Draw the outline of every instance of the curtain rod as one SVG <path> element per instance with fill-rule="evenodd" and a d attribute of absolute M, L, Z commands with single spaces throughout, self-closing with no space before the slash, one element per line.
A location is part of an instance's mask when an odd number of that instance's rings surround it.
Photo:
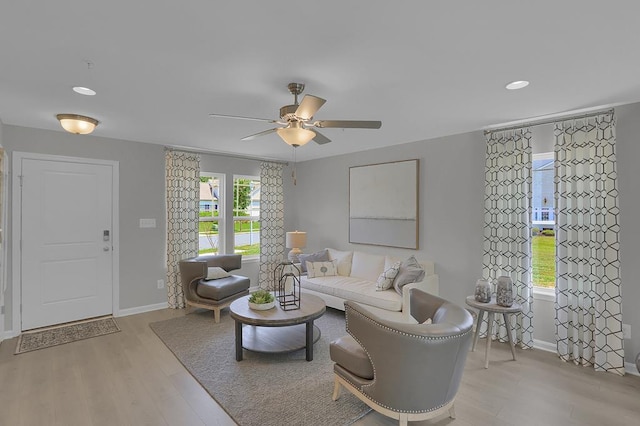
<path fill-rule="evenodd" d="M 525 127 L 531 127 L 563 121 L 575 119 L 580 119 L 587 118 L 603 114 L 610 113 L 614 113 L 614 108 L 610 108 L 602 110 L 578 115 L 560 116 L 555 118 L 551 118 L 538 120 L 533 120 L 516 125 L 506 127 L 502 127 L 493 129 L 488 129 L 484 131 L 484 135 L 495 132 L 511 130 L 518 129 Z"/>
<path fill-rule="evenodd" d="M 221 156 L 246 160 L 261 161 L 265 161 L 282 164 L 288 166 L 288 161 L 276 159 L 261 157 L 237 154 L 228 152 L 209 150 L 205 149 L 182 146 L 174 145 L 167 145 L 164 149 L 174 151 L 179 151 L 202 154 L 207 154 Z"/>

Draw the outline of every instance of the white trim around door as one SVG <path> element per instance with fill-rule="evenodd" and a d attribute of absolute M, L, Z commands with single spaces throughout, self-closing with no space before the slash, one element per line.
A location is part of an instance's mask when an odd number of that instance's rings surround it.
<path fill-rule="evenodd" d="M 21 310 L 22 288 L 21 283 L 22 275 L 21 270 L 22 258 L 21 241 L 22 217 L 21 180 L 20 176 L 23 160 L 34 160 L 79 163 L 112 167 L 112 249 L 113 253 L 112 270 L 112 303 L 113 315 L 117 316 L 119 312 L 119 163 L 115 161 L 70 157 L 21 152 L 13 152 L 11 173 L 12 201 L 11 211 L 12 215 L 12 236 L 11 240 L 12 260 L 12 334 L 17 335 L 21 333 L 22 315 Z"/>

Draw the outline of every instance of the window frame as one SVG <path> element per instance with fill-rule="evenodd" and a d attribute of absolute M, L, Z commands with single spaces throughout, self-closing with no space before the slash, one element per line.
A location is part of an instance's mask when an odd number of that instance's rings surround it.
<path fill-rule="evenodd" d="M 208 177 L 214 179 L 218 179 L 218 198 L 217 202 L 218 208 L 218 216 L 214 216 L 215 208 L 215 202 L 212 196 L 212 206 L 207 210 L 203 210 L 213 213 L 209 220 L 202 220 L 203 218 L 199 216 L 199 222 L 208 222 L 217 223 L 218 231 L 217 253 L 212 254 L 224 254 L 226 236 L 225 227 L 225 201 L 224 192 L 226 175 L 222 173 L 217 173 L 201 172 L 200 177 Z M 200 233 L 199 231 L 198 251 L 199 255 L 209 253 L 201 253 L 200 240 Z M 199 213 L 202 211 L 199 206 Z"/>
<path fill-rule="evenodd" d="M 534 298 L 538 300 L 555 301 L 556 295 L 556 285 L 554 281 L 554 287 L 547 287 L 537 286 L 533 281 L 533 250 L 531 250 L 531 264 L 530 277 L 533 290 Z M 538 153 L 532 155 L 532 160 L 546 160 L 555 161 L 555 153 L 551 150 L 550 152 Z M 557 226 L 555 215 L 554 216 L 554 231 Z M 531 227 L 533 229 L 533 216 L 532 214 Z M 533 203 L 533 183 L 532 185 L 532 205 Z M 532 169 L 532 182 L 533 180 L 533 171 Z M 555 210 L 555 205 L 553 207 Z"/>
<path fill-rule="evenodd" d="M 235 222 L 246 221 L 248 217 L 252 218 L 249 222 L 260 222 L 260 204 L 258 204 L 258 214 L 255 220 L 253 215 L 251 215 L 252 203 L 250 199 L 248 209 L 250 213 L 249 216 L 236 216 L 236 212 L 234 208 L 235 200 L 232 200 L 231 207 L 233 227 L 232 225 L 233 233 L 230 238 L 233 243 L 233 249 L 235 254 L 236 242 Z M 261 186 L 261 181 L 259 176 L 240 174 L 234 174 L 232 177 L 232 197 L 235 197 L 236 191 L 235 192 L 236 185 L 236 181 L 243 179 L 253 182 L 257 182 L 257 184 Z M 261 254 L 257 254 L 247 255 L 243 255 L 243 259 L 258 259 Z"/>

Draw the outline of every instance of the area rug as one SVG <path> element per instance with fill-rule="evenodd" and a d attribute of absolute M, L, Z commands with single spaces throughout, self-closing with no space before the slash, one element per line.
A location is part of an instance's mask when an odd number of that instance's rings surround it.
<path fill-rule="evenodd" d="M 33 351 L 77 341 L 113 333 L 121 331 L 118 326 L 113 317 L 104 317 L 93 319 L 80 321 L 32 331 L 23 332 L 19 337 L 16 347 L 15 354 L 23 353 Z"/>
<path fill-rule="evenodd" d="M 220 324 L 214 323 L 210 312 L 195 312 L 182 317 L 149 324 L 152 329 L 192 375 L 240 426 L 323 425 L 349 425 L 370 411 L 369 407 L 344 389 L 338 401 L 332 401 L 333 383 L 333 364 L 329 357 L 329 342 L 345 334 L 344 313 L 328 309 L 326 313 L 314 322 L 321 331 L 321 338 L 314 344 L 314 361 L 306 362 L 304 349 L 286 354 L 264 354 L 244 351 L 243 361 L 235 361 L 234 332 L 234 322 L 228 314 L 223 315 Z"/>

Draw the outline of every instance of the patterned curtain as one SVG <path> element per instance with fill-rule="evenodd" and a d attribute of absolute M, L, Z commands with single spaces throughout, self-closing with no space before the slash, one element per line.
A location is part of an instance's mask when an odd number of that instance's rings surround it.
<path fill-rule="evenodd" d="M 282 171 L 283 173 L 283 164 L 264 162 L 261 165 L 261 195 L 260 204 L 261 208 L 260 215 L 260 260 L 259 287 L 272 291 L 275 285 L 273 281 L 273 272 L 277 265 L 284 260 L 284 203 Z"/>
<path fill-rule="evenodd" d="M 184 296 L 180 279 L 178 262 L 183 259 L 198 255 L 199 194 L 200 157 L 198 154 L 168 150 L 165 155 L 166 177 L 167 234 L 167 282 L 168 304 L 170 308 L 179 309 L 185 307 Z"/>
<path fill-rule="evenodd" d="M 530 253 L 532 178 L 531 134 L 528 128 L 493 132 L 487 134 L 485 178 L 485 215 L 483 257 L 483 278 L 495 284 L 497 278 L 502 275 L 509 276 L 513 282 L 514 300 L 524 308 L 521 314 L 508 316 L 514 321 L 515 333 L 513 337 L 514 343 L 523 348 L 533 348 L 533 338 L 532 285 L 530 277 L 531 263 Z M 491 338 L 507 341 L 506 330 L 502 316 L 496 316 L 495 335 Z M 482 326 L 486 337 L 486 320 Z"/>
<path fill-rule="evenodd" d="M 557 268 L 556 275 L 556 318 L 557 350 L 561 359 L 583 365 L 593 365 L 596 371 L 608 371 L 624 375 L 624 357 L 621 308 L 621 285 L 619 251 L 619 214 L 615 146 L 615 115 L 611 112 L 591 117 L 555 123 L 555 195 L 557 214 L 556 253 Z"/>

